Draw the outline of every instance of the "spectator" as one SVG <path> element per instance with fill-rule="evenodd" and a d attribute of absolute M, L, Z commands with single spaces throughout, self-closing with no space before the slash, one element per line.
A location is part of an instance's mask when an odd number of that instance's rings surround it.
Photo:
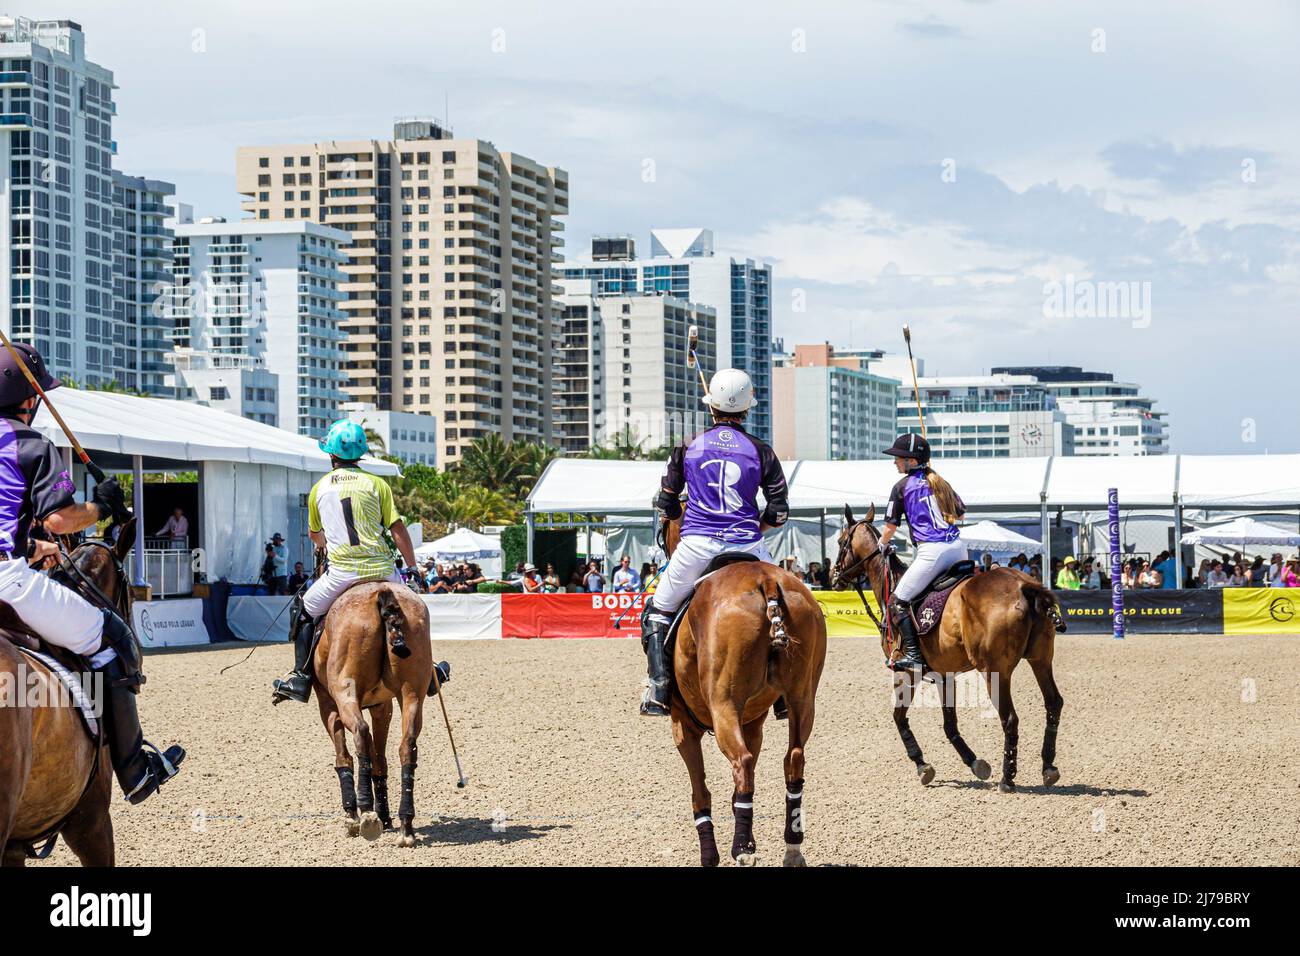
<path fill-rule="evenodd" d="M 1083 590 L 1100 590 L 1101 586 L 1101 577 L 1100 573 L 1094 566 L 1093 559 L 1089 558 L 1085 560 L 1079 586 Z"/>
<path fill-rule="evenodd" d="M 657 561 L 653 561 L 648 564 L 647 572 L 643 576 L 642 590 L 648 594 L 653 594 L 657 588 L 659 581 L 660 570 Z"/>
<path fill-rule="evenodd" d="M 288 589 L 290 594 L 296 594 L 304 585 L 308 581 L 308 577 L 305 572 L 304 566 L 302 562 L 296 562 L 294 566 L 294 571 L 288 580 Z"/>
<path fill-rule="evenodd" d="M 275 569 L 275 562 L 273 545 L 269 543 L 265 547 L 264 559 L 259 572 L 259 579 L 266 588 L 268 594 L 272 595 L 276 594 Z"/>
<path fill-rule="evenodd" d="M 429 594 L 445 594 L 452 593 L 452 586 L 447 577 L 447 569 L 442 565 L 436 565 L 426 579 Z"/>
<path fill-rule="evenodd" d="M 1228 581 L 1228 575 L 1224 572 L 1222 562 L 1218 560 L 1214 560 L 1211 564 L 1210 570 L 1207 576 L 1207 586 L 1211 588 L 1222 588 L 1226 586 Z"/>
<path fill-rule="evenodd" d="M 1233 567 L 1226 586 L 1236 588 L 1246 587 L 1248 580 L 1243 564 L 1239 562 L 1233 566 Z"/>
<path fill-rule="evenodd" d="M 982 556 L 980 563 L 976 569 L 981 572 L 986 572 L 992 569 L 993 565 L 993 562 L 991 553 L 985 552 Z"/>
<path fill-rule="evenodd" d="M 1150 561 L 1141 561 L 1141 570 L 1139 578 L 1139 587 L 1146 589 L 1161 589 L 1163 585 L 1163 579 L 1161 574 Z"/>
<path fill-rule="evenodd" d="M 1139 584 L 1140 573 L 1136 559 L 1124 562 L 1122 576 L 1122 585 L 1123 589 L 1128 590 L 1137 588 Z"/>
<path fill-rule="evenodd" d="M 598 562 L 592 560 L 588 566 L 587 573 L 584 578 L 584 590 L 589 593 L 599 593 L 604 591 L 605 584 L 605 580 L 603 576 L 600 572 Z"/>
<path fill-rule="evenodd" d="M 1281 553 L 1274 553 L 1268 566 L 1265 580 L 1268 587 L 1285 587 L 1285 569 Z"/>
<path fill-rule="evenodd" d="M 585 568 L 581 567 L 575 566 L 570 578 L 567 590 L 570 593 L 583 593 L 585 590 L 584 578 Z"/>
<path fill-rule="evenodd" d="M 1160 575 L 1161 584 L 1159 586 L 1165 589 L 1174 589 L 1177 583 L 1176 579 L 1177 569 L 1176 558 L 1173 552 L 1166 551 L 1161 553 L 1153 567 L 1156 573 Z"/>
<path fill-rule="evenodd" d="M 1265 586 L 1267 570 L 1262 556 L 1257 555 L 1250 567 L 1248 574 L 1248 586 L 1254 588 L 1261 588 Z"/>
<path fill-rule="evenodd" d="M 1285 570 L 1282 575 L 1283 586 L 1289 588 L 1300 588 L 1300 558 L 1291 558 L 1286 563 Z"/>
<path fill-rule="evenodd" d="M 184 548 L 188 534 L 188 521 L 182 508 L 178 506 L 173 511 L 161 529 L 156 533 L 156 537 L 164 537 L 170 539 L 172 548 Z"/>
<path fill-rule="evenodd" d="M 278 532 L 273 535 L 269 546 L 273 559 L 274 569 L 273 573 L 274 579 L 274 588 L 270 593 L 275 594 L 287 594 L 288 576 L 288 550 L 282 535 Z"/>
<path fill-rule="evenodd" d="M 562 590 L 558 573 L 553 563 L 548 563 L 546 567 L 546 572 L 543 578 L 542 587 L 543 593 L 558 593 Z"/>
<path fill-rule="evenodd" d="M 1040 581 L 1043 581 L 1042 560 L 1042 555 L 1036 555 L 1028 563 L 1025 570 L 1026 573 Z"/>
<path fill-rule="evenodd" d="M 612 581 L 614 593 L 638 592 L 641 584 L 640 578 L 630 565 L 631 558 L 625 554 L 621 559 L 619 568 L 615 570 Z"/>
<path fill-rule="evenodd" d="M 487 580 L 480 567 L 475 563 L 467 563 L 462 565 L 461 593 L 477 593 L 479 585 L 484 584 Z"/>
<path fill-rule="evenodd" d="M 1077 561 L 1072 555 L 1066 557 L 1056 578 L 1056 588 L 1062 590 L 1080 590 L 1081 583 L 1075 568 Z"/>
<path fill-rule="evenodd" d="M 1209 574 L 1211 569 L 1209 559 L 1202 559 L 1195 578 L 1197 587 L 1204 588 L 1209 586 L 1208 582 Z"/>
<path fill-rule="evenodd" d="M 1029 563 L 1024 553 L 1019 553 L 1009 563 L 1009 568 L 1028 574 L 1032 573 L 1029 566 Z"/>
<path fill-rule="evenodd" d="M 523 575 L 521 583 L 524 593 L 540 593 L 542 586 L 542 582 L 538 574 L 538 570 L 533 564 L 526 564 L 524 568 Z"/>

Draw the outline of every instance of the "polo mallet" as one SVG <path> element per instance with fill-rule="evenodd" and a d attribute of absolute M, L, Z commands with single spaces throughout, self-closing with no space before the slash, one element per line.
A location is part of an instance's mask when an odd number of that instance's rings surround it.
<path fill-rule="evenodd" d="M 630 604 L 615 620 L 613 626 L 614 630 L 621 630 L 621 621 L 625 618 L 632 608 Z M 663 573 L 663 568 L 647 581 L 642 586 L 647 588 L 659 580 Z"/>
<path fill-rule="evenodd" d="M 31 372 L 23 355 L 16 350 L 6 333 L 0 328 L 0 340 L 18 365 L 23 374 L 52 415 L 83 464 L 99 484 L 105 480 L 105 473 L 90 458 L 60 414 L 50 401 L 47 394 Z"/>
<path fill-rule="evenodd" d="M 238 661 L 221 669 L 218 676 L 224 675 L 227 671 L 242 664 L 248 660 L 277 623 L 285 610 L 293 604 L 293 598 L 299 597 L 309 585 L 319 578 L 325 567 L 324 562 L 318 561 L 312 576 L 305 581 L 291 597 L 290 601 L 285 604 L 266 627 L 246 656 Z"/>
<path fill-rule="evenodd" d="M 914 387 L 914 395 L 917 405 L 922 439 L 926 437 L 924 415 L 919 392 L 919 385 L 917 376 L 915 360 L 912 352 L 911 335 L 909 325 L 903 324 L 903 332 L 907 347 L 909 361 Z"/>
<path fill-rule="evenodd" d="M 438 677 L 438 672 L 435 665 L 433 679 L 450 742 L 458 776 L 457 788 L 463 788 L 468 784 L 468 779 L 463 772 L 443 696 L 442 691 L 442 682 Z"/>
<path fill-rule="evenodd" d="M 692 325 L 689 329 L 688 335 L 687 366 L 697 370 L 703 391 L 706 399 L 709 393 L 709 387 L 707 379 L 698 359 L 696 350 L 698 346 L 699 336 L 698 326 Z"/>

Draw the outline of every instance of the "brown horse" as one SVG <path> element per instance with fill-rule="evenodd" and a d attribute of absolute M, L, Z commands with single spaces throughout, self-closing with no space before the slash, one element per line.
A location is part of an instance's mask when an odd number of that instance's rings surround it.
<path fill-rule="evenodd" d="M 414 846 L 414 784 L 424 699 L 433 674 L 428 612 L 422 601 L 407 587 L 381 582 L 354 585 L 337 599 L 329 610 L 314 658 L 313 682 L 323 723 L 334 744 L 347 834 L 373 840 L 392 825 L 388 799 L 386 746 L 395 700 L 400 700 L 402 721 L 401 760 L 400 836 L 402 847 Z M 355 781 L 353 761 L 346 745 L 345 730 L 351 733 L 359 755 Z M 369 711 L 369 725 L 362 711 Z"/>
<path fill-rule="evenodd" d="M 84 866 L 113 866 L 116 858 L 111 816 L 112 771 L 106 741 L 97 748 L 58 679 L 44 665 L 19 652 L 13 643 L 33 644 L 25 627 L 7 604 L 0 606 L 0 687 L 7 683 L 19 700 L 0 705 L 0 861 L 6 866 L 22 866 L 37 842 L 43 844 L 42 855 L 53 848 L 53 838 L 61 836 Z M 74 549 L 69 557 L 73 566 L 53 573 L 83 587 L 88 579 L 129 621 L 131 596 L 121 565 L 134 541 L 134 517 L 124 524 L 114 547 L 87 542 Z"/>
<path fill-rule="evenodd" d="M 703 734 L 711 730 L 733 769 L 734 860 L 744 867 L 758 862 L 752 828 L 755 766 L 762 743 L 764 721 L 775 701 L 783 696 L 788 707 L 789 741 L 784 766 L 787 787 L 784 866 L 802 866 L 804 750 L 813 728 L 816 693 L 826 653 L 826 627 L 821 607 L 801 580 L 773 564 L 746 561 L 725 566 L 702 580 L 677 633 L 673 652 L 674 684 L 671 717 L 674 740 L 688 770 L 692 787 L 692 803 L 703 867 L 719 865 L 701 744 Z M 665 550 L 671 558 L 680 536 L 679 520 L 665 526 Z"/>
<path fill-rule="evenodd" d="M 920 638 L 927 671 L 935 677 L 941 695 L 944 733 L 967 767 L 982 781 L 992 775 L 987 762 L 977 758 L 958 732 L 954 696 L 956 674 L 975 669 L 983 675 L 1004 731 L 1004 754 L 999 791 L 1012 793 L 1017 768 L 1018 718 L 1011 697 L 1011 674 L 1022 659 L 1028 661 L 1043 695 L 1047 713 L 1042 755 L 1043 785 L 1053 786 L 1061 776 L 1054 764 L 1057 734 L 1063 702 L 1052 673 L 1055 627 L 1049 613 L 1057 602 L 1051 591 L 1030 576 L 1008 568 L 997 568 L 964 580 L 951 593 L 939 626 Z M 891 590 L 905 568 L 893 553 L 886 560 L 880 549 L 880 536 L 874 525 L 874 504 L 860 522 L 845 505 L 846 525 L 839 537 L 839 552 L 831 582 L 836 591 L 858 585 L 865 574 L 880 607 L 886 606 L 886 584 Z M 935 769 L 926 762 L 909 726 L 907 713 L 915 688 L 910 674 L 895 674 L 894 719 L 908 756 L 914 761 L 923 785 L 932 782 Z M 895 649 L 888 646 L 885 628 L 880 627 L 886 655 Z"/>

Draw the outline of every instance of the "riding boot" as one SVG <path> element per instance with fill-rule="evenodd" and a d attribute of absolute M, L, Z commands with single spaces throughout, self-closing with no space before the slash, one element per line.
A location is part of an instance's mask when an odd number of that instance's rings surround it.
<path fill-rule="evenodd" d="M 273 681 L 273 705 L 286 700 L 306 703 L 310 698 L 312 683 L 312 660 L 319 632 L 315 619 L 306 613 L 300 598 L 295 598 L 296 613 L 291 629 L 290 637 L 295 649 L 295 667 L 286 677 Z"/>
<path fill-rule="evenodd" d="M 652 600 L 647 599 L 642 610 L 642 644 L 647 657 L 648 684 L 640 706 L 640 715 L 645 716 L 668 716 L 670 712 L 670 701 L 669 674 L 666 647 L 669 624 L 662 615 L 654 610 Z"/>
<path fill-rule="evenodd" d="M 924 665 L 919 640 L 911 614 L 910 605 L 906 602 L 895 598 L 891 604 L 894 628 L 899 637 L 902 652 L 892 665 L 894 671 L 923 671 Z"/>
<path fill-rule="evenodd" d="M 446 661 L 438 662 L 434 667 L 434 673 L 431 680 L 427 694 L 428 698 L 437 696 L 440 685 L 447 683 L 450 679 L 450 664 Z"/>
<path fill-rule="evenodd" d="M 128 624 L 110 610 L 104 611 L 103 647 L 114 652 L 113 657 L 98 669 L 103 678 L 107 698 L 102 713 L 112 766 L 129 803 L 138 804 L 156 792 L 160 786 L 176 775 L 185 755 L 185 750 L 176 744 L 162 752 L 143 738 L 135 697 L 144 679 L 136 640 Z"/>

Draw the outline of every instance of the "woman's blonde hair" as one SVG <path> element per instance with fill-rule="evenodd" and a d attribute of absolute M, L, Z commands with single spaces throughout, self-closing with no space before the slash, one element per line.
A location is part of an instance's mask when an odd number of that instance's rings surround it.
<path fill-rule="evenodd" d="M 945 521 L 954 525 L 959 522 L 961 509 L 957 494 L 948 482 L 930 467 L 926 466 L 926 480 L 930 488 L 932 495 L 938 503 L 940 511 Z"/>

